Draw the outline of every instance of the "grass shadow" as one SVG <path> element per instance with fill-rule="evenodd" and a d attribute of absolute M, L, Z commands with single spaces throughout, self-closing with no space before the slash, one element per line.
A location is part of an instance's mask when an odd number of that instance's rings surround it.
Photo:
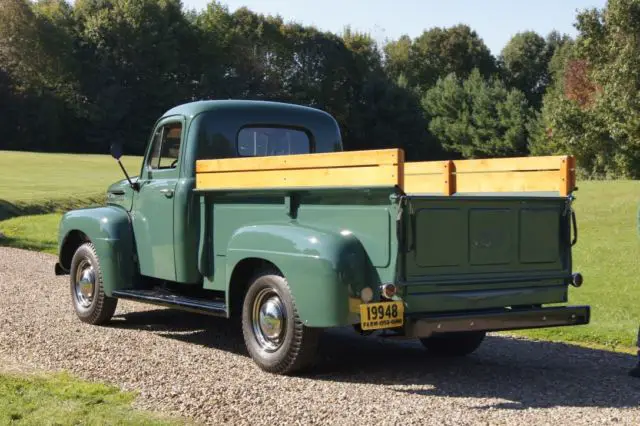
<path fill-rule="evenodd" d="M 20 216 L 37 215 L 64 212 L 74 209 L 98 205 L 103 205 L 106 199 L 105 194 L 97 193 L 98 194 L 88 195 L 81 198 L 66 197 L 57 199 L 55 198 L 43 200 L 39 199 L 32 202 L 24 201 L 11 202 L 4 199 L 0 199 L 0 221 Z"/>
<path fill-rule="evenodd" d="M 312 370 L 303 375 L 307 379 L 383 386 L 385 392 L 397 392 L 415 395 L 463 398 L 498 399 L 475 409 L 500 409 L 522 410 L 534 408 L 569 407 L 636 408 L 640 405 L 640 380 L 628 377 L 627 372 L 635 363 L 634 356 L 559 343 L 531 341 L 499 336 L 489 336 L 478 351 L 465 358 L 439 358 L 431 356 L 415 341 L 398 341 L 375 337 L 361 337 L 347 327 L 325 331 L 322 337 L 317 362 Z M 168 309 L 125 313 L 115 317 L 110 326 L 151 332 L 167 338 L 242 355 L 248 358 L 238 322 Z"/>
<path fill-rule="evenodd" d="M 9 237 L 5 235 L 0 232 L 0 247 L 6 247 L 29 250 L 42 252 L 54 254 L 57 249 L 57 243 L 53 242 L 33 240 L 28 238 L 21 238 Z"/>

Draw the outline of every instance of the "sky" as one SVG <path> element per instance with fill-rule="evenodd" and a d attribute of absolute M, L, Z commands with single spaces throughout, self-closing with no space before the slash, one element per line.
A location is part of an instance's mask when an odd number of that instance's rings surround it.
<path fill-rule="evenodd" d="M 498 55 L 513 34 L 521 31 L 532 30 L 544 36 L 554 29 L 575 36 L 576 32 L 574 25 L 577 10 L 596 7 L 603 8 L 607 0 L 221 0 L 232 12 L 243 5 L 256 13 L 279 15 L 286 21 L 293 21 L 307 25 L 313 25 L 319 29 L 340 34 L 347 24 L 354 30 L 370 33 L 381 45 L 387 39 L 394 40 L 405 34 L 415 38 L 425 29 L 433 27 L 447 27 L 462 23 L 468 25 L 477 32 L 494 55 Z M 202 10 L 211 0 L 182 0 L 185 8 Z"/>

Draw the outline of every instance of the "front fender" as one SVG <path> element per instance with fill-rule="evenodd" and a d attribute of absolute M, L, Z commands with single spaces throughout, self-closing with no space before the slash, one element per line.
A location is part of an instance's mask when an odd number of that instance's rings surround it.
<path fill-rule="evenodd" d="M 361 243 L 353 234 L 327 231 L 291 223 L 289 224 L 263 224 L 239 228 L 231 237 L 227 250 L 226 278 L 227 284 L 227 304 L 231 303 L 231 277 L 236 266 L 245 259 L 264 259 L 274 264 L 286 278 L 295 301 L 299 316 L 305 325 L 312 327 L 327 327 L 347 325 L 358 321 L 349 310 L 349 297 L 358 297 L 361 289 L 366 285 L 378 281 L 375 269 L 371 264 Z"/>
<path fill-rule="evenodd" d="M 103 207 L 73 210 L 63 215 L 59 226 L 58 243 L 59 262 L 63 269 L 69 270 L 73 253 L 82 242 L 78 235 L 90 240 L 95 247 L 103 277 L 104 292 L 110 297 L 113 290 L 135 287 L 136 279 L 138 271 L 134 261 L 135 250 L 131 222 L 129 215 L 124 209 L 114 206 Z"/>

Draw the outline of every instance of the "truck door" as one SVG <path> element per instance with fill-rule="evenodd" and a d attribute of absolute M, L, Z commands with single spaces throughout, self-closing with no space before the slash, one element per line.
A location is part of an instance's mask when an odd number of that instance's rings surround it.
<path fill-rule="evenodd" d="M 132 220 L 141 274 L 147 276 L 174 281 L 176 277 L 174 250 L 174 194 L 178 180 L 179 169 L 178 165 L 181 144 L 183 137 L 183 122 L 181 118 L 169 118 L 162 121 L 157 125 L 146 161 L 141 174 L 139 191 L 136 195 L 133 211 Z"/>

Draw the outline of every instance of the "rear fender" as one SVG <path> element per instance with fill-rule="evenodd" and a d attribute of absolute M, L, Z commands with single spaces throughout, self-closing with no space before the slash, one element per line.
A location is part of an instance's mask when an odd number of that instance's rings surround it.
<path fill-rule="evenodd" d="M 377 280 L 377 275 L 360 241 L 349 233 L 335 233 L 294 224 L 279 224 L 267 225 L 263 224 L 240 228 L 233 235 L 228 245 L 226 270 L 227 290 L 227 306 L 231 304 L 232 285 L 245 285 L 245 283 L 232 283 L 233 272 L 244 259 L 262 259 L 275 265 L 286 278 L 296 304 L 299 316 L 305 325 L 312 327 L 326 327 L 347 325 L 358 321 L 350 311 L 349 299 L 358 297 L 361 289 L 367 284 Z"/>
<path fill-rule="evenodd" d="M 56 274 L 69 273 L 72 257 L 78 247 L 87 241 L 93 242 L 98 257 L 103 277 L 104 292 L 110 297 L 113 290 L 133 288 L 137 282 L 138 272 L 134 259 L 135 250 L 131 223 L 129 215 L 124 209 L 114 206 L 74 210 L 64 214 L 59 225 L 58 242 L 59 261 L 56 267 Z"/>

